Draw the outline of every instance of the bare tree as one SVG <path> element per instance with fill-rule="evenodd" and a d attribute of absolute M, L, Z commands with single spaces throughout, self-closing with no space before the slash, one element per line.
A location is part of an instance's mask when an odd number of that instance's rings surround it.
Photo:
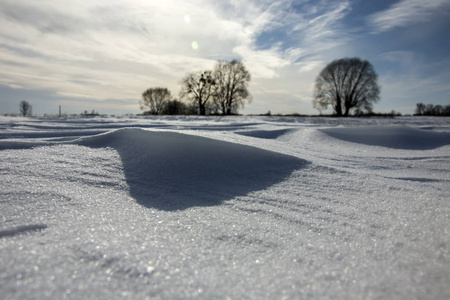
<path fill-rule="evenodd" d="M 434 105 L 432 104 L 427 104 L 424 110 L 424 114 L 427 115 L 433 115 L 434 107 Z"/>
<path fill-rule="evenodd" d="M 215 80 L 214 99 L 215 102 L 224 115 L 229 115 L 233 113 L 237 113 L 239 108 L 244 107 L 245 101 L 251 102 L 251 96 L 247 89 L 251 76 L 241 61 L 233 60 L 231 62 L 219 61 L 216 65 L 213 74 Z"/>
<path fill-rule="evenodd" d="M 447 105 L 443 107 L 443 110 L 442 115 L 445 116 L 450 116 L 450 105 Z"/>
<path fill-rule="evenodd" d="M 422 103 L 417 103 L 416 106 L 415 115 L 423 115 L 425 110 L 425 105 Z"/>
<path fill-rule="evenodd" d="M 332 106 L 336 115 L 341 116 L 348 116 L 351 109 L 356 109 L 360 112 L 364 110 L 371 112 L 372 108 L 372 104 L 379 100 L 380 87 L 377 83 L 377 75 L 371 63 L 357 58 L 345 58 L 333 61 L 323 69 L 316 79 L 313 104 L 317 108 L 326 108 L 330 105 Z"/>
<path fill-rule="evenodd" d="M 435 105 L 433 109 L 433 115 L 437 116 L 441 116 L 442 115 L 444 111 L 444 107 L 440 105 Z"/>
<path fill-rule="evenodd" d="M 189 73 L 186 77 L 182 79 L 181 84 L 180 98 L 189 100 L 197 104 L 200 115 L 205 115 L 208 101 L 212 98 L 214 90 L 215 81 L 212 75 L 212 71 L 200 71 L 196 73 Z"/>
<path fill-rule="evenodd" d="M 157 115 L 162 113 L 165 107 L 166 103 L 172 99 L 170 91 L 167 88 L 157 87 L 155 88 L 150 88 L 143 92 L 142 97 L 140 101 L 140 106 L 143 111 L 147 106 L 149 109 L 148 113 Z"/>
<path fill-rule="evenodd" d="M 21 101 L 19 105 L 20 111 L 20 113 L 24 116 L 32 115 L 31 114 L 32 110 L 32 106 L 26 101 Z"/>
<path fill-rule="evenodd" d="M 168 101 L 167 101 L 163 111 L 162 114 L 167 115 L 184 115 L 188 114 L 188 108 L 186 104 L 182 102 L 175 99 L 174 100 Z"/>
<path fill-rule="evenodd" d="M 445 106 L 439 105 L 428 104 L 426 105 L 422 103 L 417 103 L 416 106 L 415 115 L 437 116 L 446 116 L 450 115 L 450 105 Z"/>

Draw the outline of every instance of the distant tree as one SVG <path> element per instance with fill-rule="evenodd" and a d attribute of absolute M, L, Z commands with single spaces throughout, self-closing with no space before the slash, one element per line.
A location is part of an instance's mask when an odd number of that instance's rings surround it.
<path fill-rule="evenodd" d="M 215 85 L 215 81 L 212 75 L 212 71 L 205 70 L 207 71 L 200 71 L 196 73 L 189 73 L 186 77 L 182 79 L 181 84 L 180 98 L 189 100 L 197 105 L 198 109 L 198 113 L 201 115 L 205 115 L 208 101 L 212 99 Z"/>
<path fill-rule="evenodd" d="M 422 103 L 417 103 L 416 106 L 415 115 L 423 115 L 425 110 L 425 105 Z"/>
<path fill-rule="evenodd" d="M 424 111 L 424 115 L 433 115 L 434 113 L 434 105 L 432 104 L 427 104 L 425 107 Z"/>
<path fill-rule="evenodd" d="M 447 105 L 443 107 L 443 110 L 442 115 L 445 116 L 450 116 L 450 105 Z"/>
<path fill-rule="evenodd" d="M 193 102 L 191 102 L 187 104 L 186 103 L 187 113 L 185 114 L 190 115 L 198 115 L 199 113 L 198 104 Z"/>
<path fill-rule="evenodd" d="M 363 61 L 359 58 L 344 58 L 330 62 L 321 72 L 316 79 L 313 104 L 315 108 L 321 108 L 326 109 L 330 104 L 337 116 L 348 116 L 351 110 L 355 109 L 359 112 L 364 110 L 368 111 L 372 111 L 372 105 L 379 100 L 380 87 L 377 83 L 377 75 L 371 63 L 367 61 Z"/>
<path fill-rule="evenodd" d="M 143 92 L 142 97 L 140 101 L 140 106 L 142 110 L 149 107 L 149 111 L 146 113 L 158 115 L 162 113 L 167 101 L 171 101 L 171 93 L 167 88 L 157 87 L 155 88 L 150 88 Z"/>
<path fill-rule="evenodd" d="M 162 114 L 167 115 L 183 115 L 188 114 L 188 109 L 186 104 L 180 101 L 176 100 L 166 101 L 164 108 L 162 112 Z"/>
<path fill-rule="evenodd" d="M 443 106 L 439 105 L 435 105 L 433 109 L 433 115 L 438 116 L 444 115 L 443 114 L 444 110 Z"/>
<path fill-rule="evenodd" d="M 205 111 L 207 115 L 219 115 L 219 108 L 215 102 L 214 101 L 210 101 L 206 103 L 205 107 Z"/>
<path fill-rule="evenodd" d="M 24 116 L 32 115 L 31 114 L 32 110 L 32 106 L 26 101 L 21 101 L 19 105 L 20 111 L 20 113 Z"/>
<path fill-rule="evenodd" d="M 445 106 L 439 105 L 428 104 L 426 105 L 422 103 L 417 103 L 416 105 L 416 109 L 414 115 L 438 116 L 450 116 L 450 105 Z"/>
<path fill-rule="evenodd" d="M 93 109 L 90 113 L 86 110 L 79 115 L 81 115 L 87 117 L 93 117 L 101 115 Z"/>
<path fill-rule="evenodd" d="M 236 114 L 239 108 L 243 108 L 246 101 L 251 102 L 251 96 L 247 89 L 251 76 L 241 61 L 235 60 L 230 61 L 232 62 L 218 61 L 214 69 L 213 76 L 215 80 L 214 93 L 214 101 L 215 103 L 224 115 Z"/>

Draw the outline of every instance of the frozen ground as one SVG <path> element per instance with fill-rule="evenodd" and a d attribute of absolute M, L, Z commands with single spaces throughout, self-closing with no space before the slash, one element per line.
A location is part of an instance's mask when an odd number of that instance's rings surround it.
<path fill-rule="evenodd" d="M 234 117 L 226 118 L 174 117 L 155 118 L 37 119 L 0 117 L 0 294 L 2 299 L 112 299 L 117 298 L 146 299 L 450 299 L 450 217 L 450 118 L 350 119 Z"/>

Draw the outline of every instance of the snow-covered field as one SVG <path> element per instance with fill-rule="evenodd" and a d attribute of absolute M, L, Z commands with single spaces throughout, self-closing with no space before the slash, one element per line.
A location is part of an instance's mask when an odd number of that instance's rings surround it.
<path fill-rule="evenodd" d="M 188 117 L 52 119 L 0 117 L 0 294 L 2 299 L 112 299 L 116 298 L 151 299 L 450 299 L 450 118 L 349 119 L 260 117 Z"/>

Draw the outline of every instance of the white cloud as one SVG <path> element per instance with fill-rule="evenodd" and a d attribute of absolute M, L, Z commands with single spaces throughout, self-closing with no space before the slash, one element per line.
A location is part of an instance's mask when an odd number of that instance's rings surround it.
<path fill-rule="evenodd" d="M 399 27 L 405 27 L 411 24 L 423 22 L 433 17 L 433 15 L 441 13 L 443 9 L 450 9 L 450 2 L 447 0 L 429 0 L 425 1 L 421 0 L 401 0 L 401 1 L 393 5 L 389 8 L 383 11 L 378 12 L 368 17 L 368 22 L 372 27 L 374 32 L 378 33 L 390 30 Z"/>
<path fill-rule="evenodd" d="M 243 1 L 233 0 L 216 2 L 212 1 L 180 1 L 174 0 L 154 1 L 132 0 L 94 1 L 58 0 L 23 1 L 0 0 L 0 84 L 16 87 L 48 90 L 60 95 L 100 100 L 107 99 L 137 99 L 143 90 L 151 86 L 166 86 L 177 96 L 180 79 L 188 72 L 212 68 L 217 59 L 241 58 L 252 75 L 252 87 L 263 86 L 268 91 L 299 94 L 298 80 L 294 77 L 299 73 L 309 74 L 318 68 L 320 60 L 312 57 L 315 53 L 329 49 L 346 41 L 339 26 L 342 19 L 349 11 L 349 1 L 309 7 L 304 10 L 292 10 L 291 1 Z M 261 35 L 279 29 L 290 37 L 287 41 L 280 40 L 261 50 L 257 43 Z M 192 49 L 192 41 L 197 41 L 198 49 Z M 310 87 L 313 77 L 305 85 Z"/>
<path fill-rule="evenodd" d="M 301 62 L 300 62 L 295 65 L 299 67 L 299 72 L 309 72 L 315 70 L 319 70 L 324 67 L 325 63 L 324 61 L 320 60 L 309 60 L 311 61 Z"/>
<path fill-rule="evenodd" d="M 330 5 L 327 9 L 323 11 L 317 16 L 297 26 L 294 31 L 302 30 L 306 30 L 307 34 L 305 38 L 305 42 L 314 42 L 321 41 L 324 37 L 329 38 L 339 34 L 339 38 L 334 38 L 337 40 L 341 40 L 343 37 L 341 32 L 339 32 L 339 21 L 344 17 L 345 17 L 350 10 L 350 2 L 337 2 L 333 5 Z"/>

